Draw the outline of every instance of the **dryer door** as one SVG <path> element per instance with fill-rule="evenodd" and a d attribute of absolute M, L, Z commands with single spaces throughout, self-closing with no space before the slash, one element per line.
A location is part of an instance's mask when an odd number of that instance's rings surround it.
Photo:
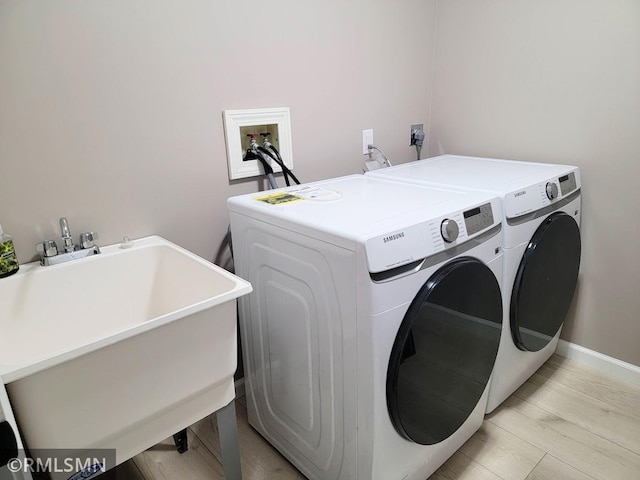
<path fill-rule="evenodd" d="M 429 445 L 441 442 L 455 432 L 474 410 L 487 385 L 494 365 L 500 338 L 502 319 L 502 305 L 500 289 L 496 277 L 486 265 L 474 258 L 464 257 L 448 263 L 435 272 L 420 290 L 407 311 L 394 342 L 387 373 L 387 406 L 394 427 L 405 438 L 420 444 Z"/>
<path fill-rule="evenodd" d="M 510 323 L 512 335 L 515 344 L 520 350 L 533 352 L 541 350 L 553 339 L 560 329 L 570 306 L 576 288 L 581 252 L 581 244 L 579 228 L 575 220 L 567 213 L 559 212 L 551 215 L 539 226 L 530 241 L 524 253 L 514 281 L 510 305 Z"/>

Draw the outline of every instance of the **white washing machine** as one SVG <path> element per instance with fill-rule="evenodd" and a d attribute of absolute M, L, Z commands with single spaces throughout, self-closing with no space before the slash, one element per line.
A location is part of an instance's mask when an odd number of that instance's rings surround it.
<path fill-rule="evenodd" d="M 310 479 L 425 480 L 480 427 L 485 412 L 488 386 L 499 344 L 503 318 L 500 285 L 502 270 L 501 203 L 496 196 L 480 192 L 416 186 L 356 175 L 228 199 L 236 273 L 252 283 L 255 292 L 240 300 L 239 309 L 244 360 L 249 423 Z"/>
<path fill-rule="evenodd" d="M 581 182 L 579 169 L 574 166 L 535 163 L 449 155 L 444 155 L 428 159 L 370 172 L 372 177 L 409 182 L 413 184 L 434 185 L 485 191 L 498 195 L 503 200 L 503 218 L 504 260 L 503 291 L 504 310 L 503 333 L 490 389 L 487 412 L 491 412 L 531 376 L 556 350 L 561 328 L 571 303 L 577 282 L 581 250 L 580 230 Z"/>

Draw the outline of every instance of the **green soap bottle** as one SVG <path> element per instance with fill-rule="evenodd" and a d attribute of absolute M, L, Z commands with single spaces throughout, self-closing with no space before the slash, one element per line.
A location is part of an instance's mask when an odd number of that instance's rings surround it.
<path fill-rule="evenodd" d="M 17 272 L 19 268 L 19 264 L 16 256 L 12 238 L 8 235 L 4 233 L 2 228 L 0 225 L 0 278 L 8 276 Z"/>

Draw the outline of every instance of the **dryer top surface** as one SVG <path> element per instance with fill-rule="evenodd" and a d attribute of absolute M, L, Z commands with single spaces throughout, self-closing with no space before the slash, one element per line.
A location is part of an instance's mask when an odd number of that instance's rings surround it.
<path fill-rule="evenodd" d="M 374 171 L 369 175 L 412 182 L 454 187 L 491 191 L 498 195 L 503 195 L 524 187 L 540 182 L 545 182 L 578 170 L 575 166 L 527 162 L 486 158 L 451 155 L 443 155 L 432 158 L 408 163 Z"/>

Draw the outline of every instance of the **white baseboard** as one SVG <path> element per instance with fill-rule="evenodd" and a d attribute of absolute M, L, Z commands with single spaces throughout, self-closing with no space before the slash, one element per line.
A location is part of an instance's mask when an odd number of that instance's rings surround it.
<path fill-rule="evenodd" d="M 636 385 L 640 385 L 640 367 L 614 358 L 572 343 L 560 339 L 558 343 L 556 353 L 564 357 L 590 366 L 619 379 Z"/>

